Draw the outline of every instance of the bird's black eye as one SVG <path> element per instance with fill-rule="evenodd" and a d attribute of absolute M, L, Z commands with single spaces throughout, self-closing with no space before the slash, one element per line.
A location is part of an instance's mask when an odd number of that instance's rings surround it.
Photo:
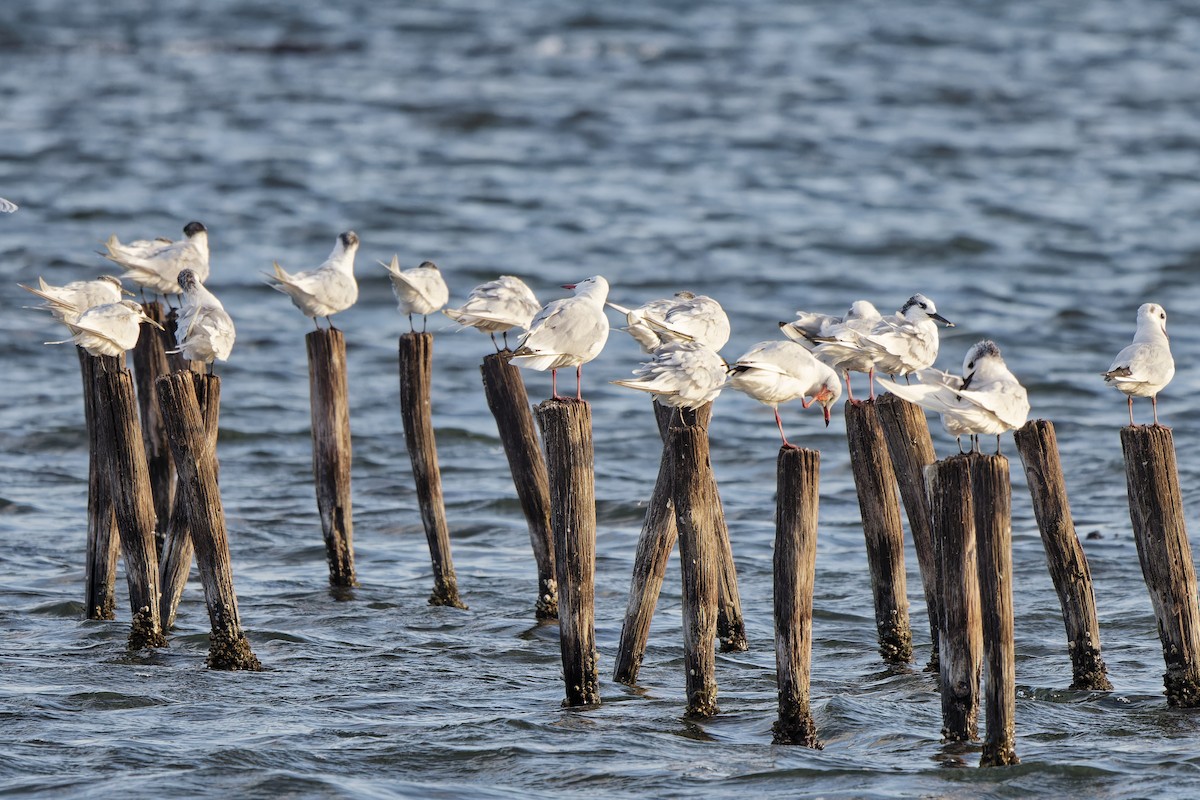
<path fill-rule="evenodd" d="M 973 369 L 975 365 L 974 361 L 968 363 L 967 367 L 969 368 L 967 369 Z"/>
<path fill-rule="evenodd" d="M 1165 313 L 1160 313 L 1160 317 L 1161 319 L 1165 319 Z"/>
<path fill-rule="evenodd" d="M 922 302 L 918 304 L 923 310 L 927 310 L 928 307 L 927 304 Z"/>

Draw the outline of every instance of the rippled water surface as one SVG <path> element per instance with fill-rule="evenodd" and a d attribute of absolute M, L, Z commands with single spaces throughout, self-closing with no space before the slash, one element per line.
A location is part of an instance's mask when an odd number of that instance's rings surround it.
<path fill-rule="evenodd" d="M 1097 377 L 1130 336 L 1139 303 L 1165 304 L 1180 374 L 1162 397 L 1161 416 L 1175 431 L 1186 508 L 1200 504 L 1195 354 L 1200 351 L 1200 16 L 1192 3 L 549 3 L 208 2 L 184 9 L 165 4 L 32 0 L 0 6 L 0 193 L 23 207 L 0 221 L 0 334 L 5 368 L 0 397 L 0 793 L 30 796 L 643 797 L 1168 797 L 1200 792 L 1197 716 L 1164 707 L 1161 649 L 1131 534 L 1118 436 L 1125 402 Z M 734 322 L 728 357 L 770 337 L 795 308 L 838 311 L 859 297 L 893 308 L 919 290 L 960 326 L 945 332 L 940 366 L 955 367 L 971 342 L 992 336 L 1029 389 L 1035 414 L 1056 422 L 1077 524 L 1093 573 L 1113 693 L 1072 692 L 1062 623 L 1019 467 L 1014 473 L 1019 768 L 977 769 L 978 751 L 944 747 L 915 558 L 907 552 L 917 658 L 910 670 L 889 671 L 878 658 L 862 536 L 840 412 L 826 431 L 815 414 L 784 407 L 792 438 L 823 451 L 812 695 L 824 752 L 770 745 L 775 706 L 771 584 L 776 436 L 770 410 L 732 392 L 720 397 L 712 426 L 713 456 L 734 543 L 752 649 L 718 657 L 721 714 L 708 722 L 685 721 L 678 567 L 672 561 L 638 689 L 609 681 L 638 531 L 659 458 L 647 401 L 606 383 L 637 365 L 637 346 L 618 333 L 583 376 L 594 413 L 598 504 L 597 623 L 603 706 L 564 712 L 556 627 L 533 622 L 534 561 L 476 366 L 491 344 L 435 319 L 434 414 L 458 579 L 469 612 L 427 606 L 431 573 L 397 407 L 396 336 L 405 329 L 378 261 L 397 253 L 407 266 L 431 258 L 443 268 L 455 299 L 500 272 L 525 276 L 545 301 L 588 274 L 606 274 L 618 302 L 638 302 L 686 287 L 721 299 Z M 192 218 L 212 230 L 213 288 L 237 320 L 238 345 L 222 376 L 221 482 L 244 624 L 266 672 L 232 675 L 205 670 L 208 624 L 197 580 L 189 585 L 168 650 L 128 655 L 123 577 L 117 623 L 82 621 L 87 456 L 76 360 L 15 286 L 42 275 L 55 284 L 102 271 L 99 241 L 175 234 Z M 313 267 L 346 228 L 360 233 L 360 302 L 337 319 L 349 342 L 358 588 L 348 601 L 330 596 L 312 482 L 303 316 L 259 281 L 273 259 L 290 268 Z M 549 394 L 549 376 L 525 374 L 533 398 Z M 936 429 L 940 454 L 955 445 Z"/>

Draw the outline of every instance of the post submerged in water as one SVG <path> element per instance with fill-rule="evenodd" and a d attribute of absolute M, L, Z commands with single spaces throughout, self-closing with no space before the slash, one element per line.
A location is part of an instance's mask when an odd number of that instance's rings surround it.
<path fill-rule="evenodd" d="M 169 372 L 167 350 L 174 348 L 174 340 L 166 330 L 144 320 L 140 325 L 139 339 L 132 352 L 143 440 L 155 512 L 158 523 L 156 527 L 156 546 L 161 556 L 172 503 L 172 494 L 175 472 L 156 395 L 155 381 Z M 159 325 L 165 326 L 167 322 L 162 303 L 156 301 L 142 303 L 142 308 L 147 317 Z"/>
<path fill-rule="evenodd" d="M 535 415 L 542 431 L 548 471 L 559 600 L 560 644 L 566 693 L 564 706 L 600 705 L 594 621 L 596 515 L 594 481 L 594 456 L 590 406 L 585 402 L 567 399 L 549 399 L 535 407 Z"/>
<path fill-rule="evenodd" d="M 105 477 L 105 464 L 101 462 L 100 425 L 96 416 L 95 403 L 97 372 L 118 371 L 124 369 L 124 356 L 91 356 L 81 347 L 76 346 L 81 368 L 85 419 L 89 445 L 88 512 L 87 559 L 85 577 L 85 613 L 87 619 L 104 620 L 115 619 L 116 598 L 115 583 L 120 546 L 112 500 Z"/>
<path fill-rule="evenodd" d="M 775 744 L 796 744 L 821 750 L 811 712 L 809 693 L 812 639 L 812 621 L 819 496 L 818 492 L 820 457 L 819 451 L 785 447 L 780 449 L 777 464 L 776 531 L 774 558 L 774 588 L 773 595 L 778 696 L 778 718 L 773 727 Z"/>
<path fill-rule="evenodd" d="M 1087 560 L 1074 528 L 1054 427 L 1048 420 L 1032 420 L 1013 433 L 1023 463 L 1049 570 L 1062 609 L 1073 676 L 1071 689 L 1096 690 L 1112 689 L 1101 653 L 1101 641 L 1092 581 Z"/>
<path fill-rule="evenodd" d="M 330 584 L 335 587 L 351 587 L 356 585 L 353 549 L 353 529 L 351 495 L 351 444 L 348 393 L 344 336 L 340 330 L 331 328 L 309 332 L 305 337 L 309 364 L 310 394 L 313 446 L 313 466 L 318 507 L 320 514 L 330 574 Z"/>
<path fill-rule="evenodd" d="M 400 407 L 407 448 L 410 457 L 420 510 L 432 562 L 434 585 L 429 601 L 430 605 L 466 608 L 459 595 L 451 553 L 449 533 L 445 513 L 439 465 L 431 414 L 432 334 L 411 332 L 399 336 Z"/>
<path fill-rule="evenodd" d="M 1131 518 L 1140 562 L 1157 621 L 1166 667 L 1164 682 L 1168 706 L 1190 708 L 1200 706 L 1200 613 L 1197 606 L 1197 581 L 1186 529 L 1172 433 L 1168 427 L 1154 426 L 1125 426 L 1121 432 Z"/>
<path fill-rule="evenodd" d="M 494 418 L 528 527 L 538 575 L 538 595 L 535 607 L 536 619 L 557 619 L 557 581 L 555 576 L 553 532 L 551 522 L 548 478 L 545 460 L 541 451 L 525 386 L 519 369 L 510 363 L 511 350 L 485 356 L 481 368 L 486 400 Z"/>

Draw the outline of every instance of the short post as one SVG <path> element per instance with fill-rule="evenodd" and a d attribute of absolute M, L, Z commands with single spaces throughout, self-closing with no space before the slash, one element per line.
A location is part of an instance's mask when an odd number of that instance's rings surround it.
<path fill-rule="evenodd" d="M 167 521 L 171 511 L 174 468 L 164 426 L 156 398 L 155 385 L 157 378 L 169 372 L 167 350 L 175 347 L 173 336 L 167 343 L 169 334 L 149 322 L 141 322 L 138 342 L 132 351 L 142 432 L 156 517 L 158 521 L 156 532 L 156 546 L 161 555 Z M 167 322 L 162 303 L 156 301 L 142 303 L 142 308 L 147 317 L 164 326 Z"/>
<path fill-rule="evenodd" d="M 351 440 L 344 336 L 340 330 L 331 328 L 309 332 L 305 338 L 308 353 L 313 446 L 313 466 L 318 507 L 321 519 L 330 573 L 330 585 L 337 587 L 351 587 L 356 585 L 353 551 L 353 529 L 351 495 Z"/>
<path fill-rule="evenodd" d="M 781 447 L 777 463 L 776 532 L 774 559 L 774 612 L 779 716 L 773 727 L 775 744 L 797 744 L 816 749 L 822 749 L 811 713 L 809 697 L 813 601 L 817 532 L 820 453 L 814 450 Z"/>
<path fill-rule="evenodd" d="M 600 705 L 594 623 L 594 583 L 596 526 L 594 480 L 594 457 L 590 406 L 585 402 L 549 399 L 535 407 L 535 415 L 542 430 L 548 471 L 559 596 L 560 642 L 566 691 L 565 706 Z"/>
<path fill-rule="evenodd" d="M 861 511 L 874 600 L 876 621 L 881 657 L 888 662 L 902 665 L 912 659 L 911 631 L 909 621 L 903 550 L 903 535 L 895 477 L 874 401 L 845 403 L 847 434 L 852 469 Z"/>
<path fill-rule="evenodd" d="M 1031 420 L 1013 434 L 1023 463 L 1050 574 L 1058 596 L 1066 628 L 1068 652 L 1072 663 L 1072 689 L 1112 690 L 1101 654 L 1101 643 L 1092 581 L 1087 559 L 1074 529 L 1054 427 L 1050 421 Z"/>
<path fill-rule="evenodd" d="M 715 484 L 707 478 L 706 470 L 710 469 L 707 430 L 699 425 L 681 425 L 670 427 L 668 449 L 672 455 L 672 482 L 677 524 L 683 589 L 682 598 L 684 661 L 686 674 L 687 716 L 700 718 L 716 715 L 715 639 L 717 634 L 718 558 Z"/>
<path fill-rule="evenodd" d="M 115 582 L 120 545 L 112 503 L 100 458 L 99 426 L 94 405 L 96 372 L 119 371 L 124 368 L 124 357 L 91 356 L 82 347 L 77 347 L 82 376 L 85 419 L 89 445 L 88 527 L 85 600 L 86 618 L 98 620 L 115 620 Z"/>
<path fill-rule="evenodd" d="M 557 584 L 555 575 L 553 536 L 550 519 L 550 505 L 548 479 L 544 457 L 541 452 L 526 389 L 519 369 L 510 363 L 511 350 L 485 356 L 481 368 L 485 393 L 489 408 L 493 414 L 527 524 L 538 573 L 538 595 L 535 607 L 536 619 L 557 619 Z"/>
<path fill-rule="evenodd" d="M 400 405 L 407 449 L 409 454 L 424 528 L 432 561 L 434 587 L 429 600 L 429 605 L 467 608 L 459 596 L 451 552 L 448 527 L 446 521 L 439 466 L 431 414 L 432 334 L 412 332 L 399 336 Z"/>
<path fill-rule="evenodd" d="M 163 376 L 157 382 L 156 389 L 182 492 L 180 499 L 185 506 L 191 540 L 194 544 L 211 625 L 210 648 L 207 664 L 211 669 L 232 670 L 261 670 L 261 664 L 254 655 L 242 630 L 233 580 L 224 513 L 217 481 L 217 465 L 214 430 L 208 427 L 200 409 L 196 387 L 204 384 L 210 406 L 218 405 L 220 380 L 215 376 L 201 376 L 188 370 Z"/>
<path fill-rule="evenodd" d="M 1156 617 L 1166 665 L 1164 681 L 1168 706 L 1187 708 L 1200 707 L 1200 615 L 1197 608 L 1197 584 L 1194 565 L 1187 536 L 1172 433 L 1168 427 L 1156 426 L 1124 426 L 1121 433 L 1131 517 L 1139 558 Z"/>
<path fill-rule="evenodd" d="M 931 656 L 926 671 L 937 672 L 939 652 L 937 570 L 931 531 L 927 489 L 925 484 L 924 471 L 936 458 L 925 415 L 920 407 L 893 394 L 888 393 L 876 398 L 876 405 L 906 512 L 923 586 L 931 639 Z"/>
<path fill-rule="evenodd" d="M 124 560 L 133 619 L 128 645 L 130 649 L 167 646 L 160 623 L 158 568 L 155 544 L 155 516 L 132 376 L 127 368 L 117 371 L 97 371 L 92 409 L 98 424 L 99 462 L 112 501 Z"/>
<path fill-rule="evenodd" d="M 987 667 L 985 719 L 985 737 L 980 766 L 1000 766 L 1020 763 L 1015 751 L 1015 665 L 1011 543 L 1011 492 L 1008 460 L 1002 455 L 976 455 L 971 456 L 971 488 L 977 540 L 978 571 L 984 651 Z"/>
<path fill-rule="evenodd" d="M 978 740 L 978 713 L 982 641 L 981 616 L 975 537 L 975 514 L 971 489 L 970 455 L 959 455 L 937 462 L 929 467 L 926 477 L 929 485 L 932 528 L 939 564 L 940 595 L 942 599 L 939 636 L 940 648 L 939 657 L 944 739 L 950 743 Z"/>

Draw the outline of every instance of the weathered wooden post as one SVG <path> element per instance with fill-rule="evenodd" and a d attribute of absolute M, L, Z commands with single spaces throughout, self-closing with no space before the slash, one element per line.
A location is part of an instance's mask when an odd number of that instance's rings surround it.
<path fill-rule="evenodd" d="M 1101 653 L 1101 643 L 1092 581 L 1087 560 L 1074 528 L 1053 424 L 1045 420 L 1033 420 L 1013 433 L 1023 463 L 1049 570 L 1062 609 L 1073 673 L 1072 689 L 1108 690 L 1112 688 Z"/>
<path fill-rule="evenodd" d="M 557 584 L 555 574 L 553 536 L 550 519 L 550 503 L 547 470 L 540 448 L 527 394 L 519 369 L 510 363 L 511 351 L 507 350 L 485 356 L 481 368 L 485 393 L 489 408 L 493 414 L 527 524 L 538 573 L 538 597 L 534 608 L 537 619 L 557 619 Z"/>
<path fill-rule="evenodd" d="M 917 559 L 925 598 L 931 638 L 931 655 L 926 671 L 938 672 L 939 634 L 938 613 L 937 569 L 931 530 L 927 488 L 925 484 L 924 471 L 936 458 L 925 415 L 920 407 L 889 393 L 876 398 L 876 406 L 903 501 Z"/>
<path fill-rule="evenodd" d="M 797 744 L 817 749 L 822 748 L 811 713 L 809 698 L 813 601 L 818 516 L 820 455 L 818 451 L 798 448 L 780 448 L 777 467 L 776 530 L 774 561 L 774 612 L 779 716 L 773 727 L 775 744 Z"/>
<path fill-rule="evenodd" d="M 717 635 L 720 641 L 722 652 L 736 652 L 748 650 L 749 644 L 746 635 L 731 541 L 715 476 L 710 460 L 706 458 L 703 465 L 704 479 L 709 485 L 708 491 L 713 499 L 717 539 L 718 597 Z M 703 422 L 697 421 L 707 436 L 708 420 L 711 415 L 711 401 L 703 409 Z M 686 419 L 702 410 L 683 410 L 682 416 Z"/>
<path fill-rule="evenodd" d="M 594 623 L 594 584 L 596 521 L 594 483 L 594 458 L 590 406 L 584 401 L 549 399 L 535 407 L 535 415 L 542 430 L 548 471 L 559 597 L 560 642 L 566 691 L 565 706 L 599 705 L 600 701 Z"/>
<path fill-rule="evenodd" d="M 211 625 L 210 648 L 207 664 L 212 669 L 235 670 L 261 670 L 261 664 L 254 655 L 242 630 L 233 580 L 224 513 L 217 481 L 217 465 L 214 429 L 208 427 L 199 405 L 196 388 L 204 384 L 209 406 L 219 405 L 219 378 L 182 371 L 163 376 L 156 383 L 158 399 L 182 490 L 180 499 L 186 509 L 190 538 L 194 545 Z"/>
<path fill-rule="evenodd" d="M 309 332 L 305 337 L 308 354 L 313 445 L 313 466 L 318 507 L 321 518 L 332 587 L 350 587 L 356 585 L 353 551 L 353 529 L 351 495 L 351 440 L 344 336 L 340 330 L 331 328 Z"/>
<path fill-rule="evenodd" d="M 1020 763 L 1015 751 L 1015 665 L 1011 543 L 1011 492 L 1008 461 L 1004 456 L 973 454 L 971 458 L 971 489 L 977 540 L 978 570 L 984 651 L 987 667 L 984 746 L 980 766 L 1000 766 Z"/>
<path fill-rule="evenodd" d="M 852 469 L 860 506 L 870 571 L 880 652 L 885 661 L 898 664 L 910 662 L 912 655 L 911 631 L 909 621 L 903 551 L 903 535 L 895 477 L 874 400 L 845 404 L 847 435 Z"/>
<path fill-rule="evenodd" d="M 120 545 L 111 498 L 104 475 L 104 466 L 101 462 L 100 428 L 94 406 L 96 375 L 97 371 L 119 371 L 124 369 L 124 357 L 91 356 L 81 347 L 76 347 L 82 374 L 85 419 L 89 445 L 88 526 L 85 601 L 87 619 L 108 620 L 115 619 L 115 582 Z"/>
<path fill-rule="evenodd" d="M 701 718 L 715 715 L 718 711 L 716 702 L 717 686 L 715 675 L 715 641 L 717 633 L 718 568 L 719 559 L 715 488 L 707 473 L 710 468 L 707 430 L 699 425 L 677 425 L 670 428 L 667 450 L 671 453 L 672 483 L 678 533 L 683 590 L 682 595 L 683 632 L 688 716 Z"/>
<path fill-rule="evenodd" d="M 1156 617 L 1166 665 L 1164 681 L 1168 706 L 1189 708 L 1200 706 L 1200 613 L 1197 608 L 1197 581 L 1186 530 L 1172 432 L 1164 426 L 1124 426 L 1121 433 L 1131 517 L 1139 558 Z"/>
<path fill-rule="evenodd" d="M 959 455 L 935 463 L 928 468 L 926 478 L 929 486 L 932 529 L 938 558 L 941 605 L 939 641 L 940 645 L 939 663 L 943 719 L 943 737 L 950 742 L 978 740 L 978 711 L 982 641 L 981 616 L 975 536 L 975 514 L 971 489 L 970 455 Z"/>
<path fill-rule="evenodd" d="M 142 303 L 143 312 L 155 323 L 141 322 L 138 342 L 132 351 L 143 440 L 155 512 L 158 523 L 156 527 L 156 547 L 161 555 L 172 502 L 172 493 L 175 474 L 164 426 L 156 399 L 155 384 L 157 378 L 169 372 L 167 351 L 175 347 L 174 338 L 166 330 L 166 315 L 160 301 Z"/>
<path fill-rule="evenodd" d="M 439 466 L 431 414 L 432 334 L 411 332 L 399 336 L 400 405 L 407 449 L 409 454 L 423 523 L 432 561 L 434 587 L 429 600 L 430 605 L 466 608 L 459 595 L 451 553 L 449 533 L 446 521 Z"/>

